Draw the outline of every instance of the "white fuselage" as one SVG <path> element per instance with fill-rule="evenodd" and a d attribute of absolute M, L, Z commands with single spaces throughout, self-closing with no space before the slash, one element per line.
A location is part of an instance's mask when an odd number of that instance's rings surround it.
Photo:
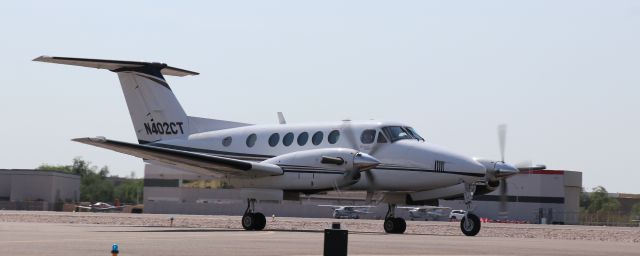
<path fill-rule="evenodd" d="M 421 191 L 450 186 L 465 182 L 470 183 L 484 179 L 486 172 L 485 167 L 471 158 L 456 154 L 422 140 L 405 138 L 392 141 L 390 133 L 385 131 L 383 127 L 409 127 L 401 123 L 374 121 L 345 121 L 327 123 L 297 124 L 256 125 L 192 134 L 187 137 L 154 142 L 150 145 L 256 161 L 261 161 L 286 154 L 324 148 L 350 148 L 372 155 L 382 163 L 370 171 L 374 181 L 362 177 L 354 184 L 340 189 L 361 190 L 406 191 Z M 296 191 L 330 190 L 335 182 L 336 178 L 344 175 L 344 171 L 332 171 L 330 167 L 312 170 L 286 166 L 284 175 L 249 179 L 241 178 L 223 177 L 230 186 L 241 188 L 269 188 Z"/>

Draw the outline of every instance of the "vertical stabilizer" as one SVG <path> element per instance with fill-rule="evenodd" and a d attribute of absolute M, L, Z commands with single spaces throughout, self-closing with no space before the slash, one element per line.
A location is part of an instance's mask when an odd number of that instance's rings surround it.
<path fill-rule="evenodd" d="M 120 82 L 132 121 L 139 143 L 146 143 L 161 140 L 182 137 L 190 134 L 189 119 L 165 79 L 163 75 L 183 76 L 190 75 L 197 75 L 198 73 L 173 67 L 160 63 L 91 59 L 41 56 L 33 60 L 35 61 L 107 69 L 118 74 Z"/>

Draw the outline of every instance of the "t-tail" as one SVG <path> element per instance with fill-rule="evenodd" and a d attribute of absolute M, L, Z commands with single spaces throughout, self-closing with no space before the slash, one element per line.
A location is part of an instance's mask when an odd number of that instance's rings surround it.
<path fill-rule="evenodd" d="M 33 60 L 36 61 L 79 66 L 110 70 L 118 75 L 132 121 L 138 141 L 142 144 L 162 140 L 184 137 L 190 134 L 210 130 L 215 130 L 243 126 L 247 124 L 218 120 L 188 117 L 163 75 L 179 76 L 198 75 L 199 73 L 169 66 L 163 63 L 76 58 L 42 56 Z"/>

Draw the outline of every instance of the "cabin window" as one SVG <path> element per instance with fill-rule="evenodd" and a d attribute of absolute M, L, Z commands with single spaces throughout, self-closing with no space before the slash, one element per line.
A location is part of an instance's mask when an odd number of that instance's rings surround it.
<path fill-rule="evenodd" d="M 370 129 L 362 132 L 361 137 L 361 142 L 364 144 L 370 144 L 374 142 L 376 133 L 376 130 L 372 130 Z"/>
<path fill-rule="evenodd" d="M 307 132 L 303 132 L 298 136 L 297 141 L 298 145 L 303 146 L 307 143 L 308 139 L 309 136 Z"/>
<path fill-rule="evenodd" d="M 279 134 L 277 133 L 273 133 L 269 138 L 268 142 L 271 147 L 275 147 L 278 143 L 280 138 L 279 139 Z"/>
<path fill-rule="evenodd" d="M 387 141 L 383 134 L 381 133 L 383 132 L 378 132 L 377 144 L 378 143 L 387 143 Z"/>
<path fill-rule="evenodd" d="M 319 131 L 315 133 L 314 134 L 312 138 L 312 142 L 314 145 L 318 145 L 322 143 L 323 137 L 323 132 Z"/>
<path fill-rule="evenodd" d="M 257 139 L 257 135 L 256 134 L 252 134 L 248 136 L 246 140 L 246 144 L 248 147 L 252 147 L 254 146 Z"/>
<path fill-rule="evenodd" d="M 294 134 L 290 132 L 283 137 L 283 145 L 286 146 L 290 146 L 293 142 L 294 138 Z"/>
<path fill-rule="evenodd" d="M 328 142 L 331 144 L 336 144 L 340 136 L 340 132 L 338 130 L 334 130 L 330 132 L 328 136 Z"/>
<path fill-rule="evenodd" d="M 232 137 L 228 136 L 229 137 L 225 137 L 222 141 L 223 146 L 227 147 L 231 145 L 232 141 Z"/>

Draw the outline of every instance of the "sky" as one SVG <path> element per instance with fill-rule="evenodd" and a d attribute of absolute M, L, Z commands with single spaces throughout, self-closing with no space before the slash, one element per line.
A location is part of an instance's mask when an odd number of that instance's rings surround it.
<path fill-rule="evenodd" d="M 107 71 L 35 62 L 30 61 L 39 55 L 155 61 L 202 73 L 192 77 L 166 77 L 188 115 L 254 123 L 277 123 L 276 112 L 282 111 L 289 123 L 359 119 L 375 119 L 405 122 L 416 128 L 428 141 L 469 156 L 499 159 L 497 125 L 508 124 L 506 160 L 513 163 L 528 161 L 546 164 L 549 169 L 582 171 L 586 190 L 601 184 L 611 192 L 640 193 L 640 168 L 637 162 L 640 151 L 640 2 L 636 1 L 553 1 L 116 1 L 9 1 L 0 10 L 0 118 L 0 168 L 34 168 L 42 164 L 70 164 L 74 157 L 80 157 L 98 166 L 109 166 L 113 174 L 125 176 L 133 172 L 140 178 L 143 174 L 143 162 L 137 158 L 73 142 L 71 138 L 97 136 L 132 142 L 137 141 L 116 74 Z"/>

